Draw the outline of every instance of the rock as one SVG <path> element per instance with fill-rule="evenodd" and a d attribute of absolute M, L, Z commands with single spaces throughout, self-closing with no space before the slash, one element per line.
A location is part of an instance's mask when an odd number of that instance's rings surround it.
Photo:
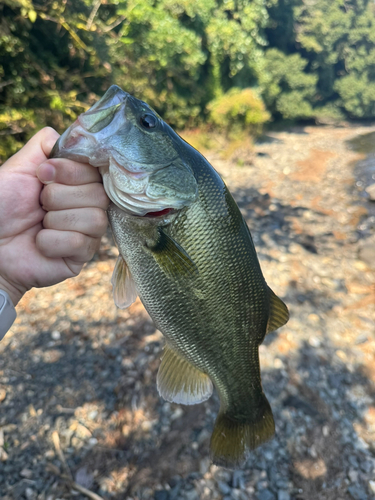
<path fill-rule="evenodd" d="M 274 495 L 270 490 L 266 489 L 265 489 L 261 491 L 257 494 L 257 496 L 258 500 L 275 500 L 275 496 Z"/>
<path fill-rule="evenodd" d="M 61 338 L 61 333 L 59 331 L 55 330 L 53 332 L 52 330 L 51 336 L 53 340 L 60 340 Z"/>
<path fill-rule="evenodd" d="M 232 489 L 231 494 L 231 500 L 248 500 L 249 498 L 249 497 L 246 492 L 239 490 L 241 489 Z"/>
<path fill-rule="evenodd" d="M 268 481 L 266 480 L 262 480 L 257 483 L 257 489 L 259 490 L 263 490 L 267 489 L 268 485 Z"/>
<path fill-rule="evenodd" d="M 375 201 L 375 183 L 370 185 L 365 189 L 365 190 L 368 195 L 370 200 L 373 201 Z"/>
<path fill-rule="evenodd" d="M 175 485 L 170 492 L 170 500 L 178 500 L 180 497 L 180 492 L 182 484 L 180 483 L 179 483 Z"/>
<path fill-rule="evenodd" d="M 264 452 L 264 456 L 267 461 L 273 461 L 274 459 L 274 453 L 270 450 L 268 450 Z"/>
<path fill-rule="evenodd" d="M 357 458 L 353 455 L 350 455 L 349 458 L 349 462 L 353 467 L 357 469 L 359 466 Z"/>
<path fill-rule="evenodd" d="M 221 493 L 225 495 L 231 493 L 231 489 L 228 484 L 222 481 L 218 481 L 218 487 Z"/>
<path fill-rule="evenodd" d="M 21 476 L 28 479 L 31 479 L 33 475 L 33 472 L 29 469 L 23 469 L 20 473 Z"/>
<path fill-rule="evenodd" d="M 348 473 L 348 476 L 351 482 L 353 483 L 357 483 L 358 479 L 358 471 L 354 470 L 355 469 L 350 469 Z"/>
<path fill-rule="evenodd" d="M 375 481 L 369 481 L 369 488 L 370 492 L 374 494 L 375 496 Z"/>
<path fill-rule="evenodd" d="M 375 267 L 375 238 L 369 238 L 365 240 L 364 241 L 359 248 L 358 255 L 359 259 L 366 263 L 369 267 L 374 269 Z"/>
<path fill-rule="evenodd" d="M 243 471 L 239 470 L 235 470 L 234 472 L 233 470 L 232 483 L 232 487 L 235 488 L 239 488 L 244 489 L 245 485 L 245 482 L 243 476 Z"/>
<path fill-rule="evenodd" d="M 373 464 L 370 460 L 366 460 L 362 462 L 361 462 L 360 466 L 363 472 L 364 471 L 366 473 L 371 473 L 373 470 Z"/>
<path fill-rule="evenodd" d="M 199 496 L 197 491 L 194 489 L 191 490 L 187 492 L 184 492 L 184 499 L 187 500 L 199 500 Z"/>
<path fill-rule="evenodd" d="M 170 496 L 169 497 L 169 492 L 166 490 L 158 490 L 160 491 L 156 491 L 155 494 L 154 499 L 157 500 L 169 500 Z"/>
<path fill-rule="evenodd" d="M 87 467 L 82 467 L 76 472 L 75 477 L 75 482 L 84 487 L 88 489 L 92 487 L 94 480 L 93 476 L 92 474 L 88 472 Z"/>
<path fill-rule="evenodd" d="M 361 486 L 357 485 L 353 485 L 348 488 L 348 491 L 353 499 L 356 500 L 367 500 L 368 498 L 368 496 L 364 489 Z"/>
<path fill-rule="evenodd" d="M 90 420 L 94 420 L 96 419 L 98 415 L 98 411 L 97 410 L 93 410 L 88 413 L 87 418 Z"/>
<path fill-rule="evenodd" d="M 289 492 L 284 490 L 279 490 L 278 493 L 278 500 L 290 500 L 291 497 L 290 496 Z"/>
<path fill-rule="evenodd" d="M 199 434 L 197 438 L 197 441 L 199 445 L 201 444 L 210 438 L 211 434 L 207 429 L 203 429 Z"/>
<path fill-rule="evenodd" d="M 199 469 L 201 474 L 203 475 L 207 473 L 210 467 L 210 460 L 207 456 L 206 458 L 204 458 L 200 461 L 200 465 Z"/>
<path fill-rule="evenodd" d="M 0 402 L 4 401 L 4 400 L 6 397 L 7 393 L 5 389 L 6 388 L 0 387 Z"/>
<path fill-rule="evenodd" d="M 29 486 L 25 491 L 25 495 L 27 500 L 35 500 L 37 496 L 37 492 L 31 488 Z"/>

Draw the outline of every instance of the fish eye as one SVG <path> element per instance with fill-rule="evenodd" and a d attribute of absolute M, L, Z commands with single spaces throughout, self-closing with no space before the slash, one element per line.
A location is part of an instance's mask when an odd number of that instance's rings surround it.
<path fill-rule="evenodd" d="M 140 121 L 143 126 L 148 129 L 155 128 L 157 123 L 157 120 L 155 116 L 151 114 L 145 114 L 141 116 Z"/>

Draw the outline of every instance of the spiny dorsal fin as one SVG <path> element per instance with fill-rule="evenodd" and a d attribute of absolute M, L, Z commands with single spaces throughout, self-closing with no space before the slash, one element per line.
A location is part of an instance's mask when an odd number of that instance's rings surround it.
<path fill-rule="evenodd" d="M 177 278 L 181 276 L 188 277 L 195 277 L 198 273 L 197 267 L 190 257 L 182 247 L 171 237 L 164 232 L 162 228 L 158 228 L 159 236 L 158 240 L 155 246 L 149 248 L 159 265 L 170 278 Z"/>
<path fill-rule="evenodd" d="M 113 296 L 115 303 L 119 308 L 124 309 L 130 306 L 136 299 L 138 295 L 134 281 L 132 277 L 129 269 L 125 261 L 121 255 L 119 255 L 114 269 L 111 281 L 113 288 Z"/>
<path fill-rule="evenodd" d="M 177 403 L 188 405 L 200 403 L 208 399 L 212 395 L 213 387 L 211 380 L 207 375 L 196 368 L 190 363 L 178 354 L 167 344 L 165 348 L 163 356 L 157 377 L 157 386 L 159 394 L 167 401 Z"/>
<path fill-rule="evenodd" d="M 281 299 L 268 287 L 270 302 L 270 311 L 266 334 L 267 334 L 286 324 L 289 319 L 289 312 L 287 307 Z"/>

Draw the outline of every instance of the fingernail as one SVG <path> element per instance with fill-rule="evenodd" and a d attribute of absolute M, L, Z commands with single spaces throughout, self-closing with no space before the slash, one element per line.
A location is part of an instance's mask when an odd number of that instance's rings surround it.
<path fill-rule="evenodd" d="M 56 171 L 55 167 L 51 164 L 46 162 L 47 163 L 42 163 L 37 170 L 37 175 L 39 179 L 42 183 L 47 184 L 52 183 L 54 180 L 56 175 Z"/>

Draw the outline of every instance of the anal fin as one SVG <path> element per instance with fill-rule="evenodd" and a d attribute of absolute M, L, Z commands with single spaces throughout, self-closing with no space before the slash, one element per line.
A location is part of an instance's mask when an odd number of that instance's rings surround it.
<path fill-rule="evenodd" d="M 268 287 L 270 302 L 270 312 L 268 321 L 266 334 L 267 334 L 286 324 L 289 319 L 289 312 L 287 307 L 281 299 Z"/>
<path fill-rule="evenodd" d="M 159 394 L 167 401 L 177 403 L 188 405 L 201 403 L 206 400 L 211 396 L 213 389 L 213 385 L 209 377 L 178 354 L 167 344 L 165 348 L 163 356 L 157 377 L 157 386 Z"/>
<path fill-rule="evenodd" d="M 135 284 L 129 269 L 125 261 L 121 255 L 119 255 L 114 269 L 111 281 L 113 288 L 113 296 L 115 304 L 120 308 L 124 309 L 130 306 L 136 299 L 138 295 Z"/>

